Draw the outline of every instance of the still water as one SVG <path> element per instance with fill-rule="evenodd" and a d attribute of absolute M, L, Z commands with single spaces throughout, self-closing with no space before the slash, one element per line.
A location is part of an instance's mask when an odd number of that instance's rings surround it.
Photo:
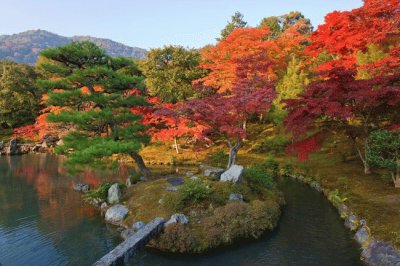
<path fill-rule="evenodd" d="M 68 177 L 62 168 L 62 157 L 43 154 L 8 157 L 0 157 L 0 265 L 90 265 L 114 247 L 121 241 L 115 228 L 106 225 L 94 209 L 82 203 L 80 194 L 71 190 L 74 183 L 82 182 L 97 185 L 105 178 L 90 172 L 80 176 Z M 140 252 L 132 261 L 132 265 L 307 265 L 359 265 L 359 250 L 348 231 L 344 227 L 336 212 L 322 196 L 308 187 L 291 180 L 285 180 L 281 185 L 287 204 L 284 210 L 279 227 L 272 233 L 257 241 L 245 243 L 228 249 L 200 256 L 192 256 L 186 257 L 161 254 L 147 250 Z M 122 176 L 127 173 L 120 172 L 115 175 Z"/>

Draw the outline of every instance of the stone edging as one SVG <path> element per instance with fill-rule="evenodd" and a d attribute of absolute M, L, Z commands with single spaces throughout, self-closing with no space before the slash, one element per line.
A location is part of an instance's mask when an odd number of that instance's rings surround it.
<path fill-rule="evenodd" d="M 317 191 L 324 194 L 324 195 L 338 211 L 342 219 L 345 219 L 345 226 L 355 233 L 354 238 L 360 245 L 362 250 L 360 259 L 365 265 L 372 266 L 384 265 L 387 266 L 400 266 L 400 252 L 394 249 L 391 244 L 375 239 L 372 235 L 365 219 L 360 218 L 346 205 L 342 203 L 338 204 L 329 197 L 331 191 L 322 187 L 318 182 L 314 181 L 310 178 L 306 178 L 301 175 L 289 174 L 288 176 L 308 185 Z"/>

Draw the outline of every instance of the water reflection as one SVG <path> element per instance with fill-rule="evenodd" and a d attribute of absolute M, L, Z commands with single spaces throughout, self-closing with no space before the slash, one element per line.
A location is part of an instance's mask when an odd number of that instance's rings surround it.
<path fill-rule="evenodd" d="M 43 154 L 8 157 L 0 157 L 0 265 L 63 265 L 67 264 L 82 265 L 89 265 L 113 248 L 120 240 L 115 229 L 107 227 L 94 209 L 83 203 L 80 194 L 72 190 L 73 184 L 83 182 L 98 186 L 102 179 L 109 179 L 118 176 L 124 177 L 124 170 L 120 170 L 117 174 L 99 175 L 93 172 L 88 172 L 79 176 L 69 177 L 62 167 L 63 158 L 58 156 Z"/>

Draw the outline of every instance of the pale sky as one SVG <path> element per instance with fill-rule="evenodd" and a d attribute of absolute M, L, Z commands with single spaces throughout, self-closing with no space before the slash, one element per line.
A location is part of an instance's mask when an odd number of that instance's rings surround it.
<path fill-rule="evenodd" d="M 199 48 L 205 45 L 214 43 L 220 32 L 232 15 L 237 11 L 241 12 L 249 25 L 256 26 L 264 17 L 281 15 L 293 11 L 301 11 L 306 17 L 310 18 L 314 27 L 322 23 L 326 14 L 334 10 L 349 10 L 362 6 L 362 0 L 225 0 L 117 0 L 110 1 L 103 0 L 0 0 L 0 34 L 11 34 L 33 29 L 41 29 L 69 37 L 75 35 L 90 35 L 96 37 L 108 38 L 128 45 L 147 49 L 170 44 Z"/>

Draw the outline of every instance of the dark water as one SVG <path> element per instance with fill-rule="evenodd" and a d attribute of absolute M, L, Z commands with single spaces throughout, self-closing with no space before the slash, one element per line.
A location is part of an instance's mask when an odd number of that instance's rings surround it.
<path fill-rule="evenodd" d="M 338 216 L 337 212 L 323 196 L 307 186 L 291 180 L 285 180 L 281 185 L 281 189 L 284 193 L 287 204 L 282 215 L 279 227 L 272 233 L 257 241 L 240 245 L 236 247 L 232 247 L 227 250 L 202 256 L 181 257 L 164 255 L 148 251 L 144 251 L 137 255 L 131 265 L 214 265 L 218 266 L 231 265 L 328 265 L 336 266 L 359 265 L 360 250 Z"/>
<path fill-rule="evenodd" d="M 73 183 L 82 182 L 97 185 L 101 180 L 95 173 L 88 173 L 79 177 L 67 177 L 62 168 L 62 158 L 49 155 L 28 155 L 16 157 L 0 157 L 0 262 L 2 266 L 15 265 L 89 265 L 113 248 L 121 241 L 115 229 L 106 225 L 96 211 L 82 203 L 80 194 L 71 190 Z M 178 257 L 146 251 L 140 252 L 132 262 L 132 265 L 303 265 L 359 265 L 359 251 L 350 234 L 344 227 L 336 212 L 322 196 L 311 189 L 294 181 L 287 180 L 282 185 L 287 203 L 278 229 L 260 240 L 232 247 L 227 250 L 202 256 Z"/>
<path fill-rule="evenodd" d="M 16 265 L 89 265 L 113 248 L 121 241 L 114 227 L 109 229 L 102 221 L 95 210 L 82 203 L 80 194 L 71 189 L 74 183 L 81 181 L 97 185 L 101 180 L 91 172 L 79 177 L 72 178 L 66 176 L 61 167 L 63 158 L 44 154 L 42 155 L 32 155 L 8 157 L 0 157 L 0 262 L 1 266 Z"/>

